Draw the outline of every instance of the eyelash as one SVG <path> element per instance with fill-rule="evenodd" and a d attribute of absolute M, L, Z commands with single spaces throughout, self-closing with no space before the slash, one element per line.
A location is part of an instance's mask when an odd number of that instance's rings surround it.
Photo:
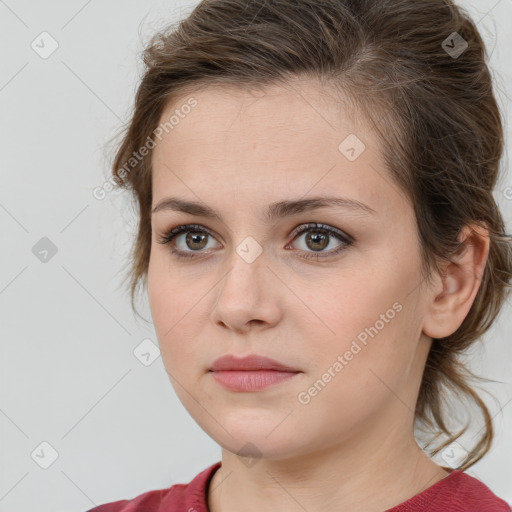
<path fill-rule="evenodd" d="M 301 226 L 302 229 L 296 228 L 293 232 L 293 241 L 306 232 L 311 231 L 323 232 L 338 239 L 342 243 L 339 247 L 324 254 L 320 253 L 310 253 L 306 252 L 307 255 L 300 256 L 306 259 L 312 260 L 314 259 L 318 261 L 319 259 L 336 255 L 351 246 L 356 241 L 350 236 L 345 234 L 341 231 L 323 224 L 309 223 Z M 161 244 L 170 244 L 179 234 L 190 232 L 198 232 L 205 233 L 214 238 L 212 233 L 208 229 L 203 226 L 195 224 L 188 224 L 184 225 L 180 225 L 170 230 L 162 237 L 157 242 Z M 200 251 L 182 251 L 171 246 L 171 253 L 180 258 L 199 258 L 203 256 Z"/>

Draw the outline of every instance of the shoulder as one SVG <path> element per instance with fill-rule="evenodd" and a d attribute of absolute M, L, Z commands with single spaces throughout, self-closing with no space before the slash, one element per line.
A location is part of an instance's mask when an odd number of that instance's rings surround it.
<path fill-rule="evenodd" d="M 476 478 L 468 474 L 461 471 L 456 471 L 448 476 L 453 476 L 452 489 L 453 487 L 452 507 L 454 511 L 483 512 L 512 512 L 512 507 L 506 502 L 497 496 L 482 482 Z"/>
<path fill-rule="evenodd" d="M 386 512 L 437 512 L 441 510 L 445 512 L 512 512 L 511 506 L 502 499 L 498 497 L 482 482 L 476 478 L 460 470 L 452 470 L 449 475 L 410 499 Z"/>
<path fill-rule="evenodd" d="M 186 484 L 176 484 L 166 489 L 152 490 L 139 495 L 131 499 L 126 499 L 103 504 L 88 510 L 87 512 L 183 512 L 189 511 L 202 512 L 208 512 L 207 506 L 206 489 L 215 471 L 221 466 L 221 462 L 217 462 L 196 475 L 192 481 Z"/>

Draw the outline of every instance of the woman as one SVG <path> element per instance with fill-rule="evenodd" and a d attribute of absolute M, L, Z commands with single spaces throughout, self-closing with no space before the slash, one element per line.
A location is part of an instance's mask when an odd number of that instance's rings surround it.
<path fill-rule="evenodd" d="M 461 354 L 485 333 L 500 311 L 510 287 L 512 246 L 493 196 L 503 144 L 502 122 L 493 91 L 482 39 L 470 18 L 449 0 L 255 0 L 203 0 L 185 20 L 155 36 L 144 53 L 146 69 L 136 97 L 134 116 L 115 157 L 114 180 L 134 193 L 141 217 L 130 270 L 132 301 L 139 284 L 145 284 L 165 368 L 180 399 L 197 423 L 222 447 L 222 459 L 200 473 L 193 481 L 93 508 L 95 512 L 175 511 L 216 512 L 279 510 L 392 512 L 407 511 L 510 511 L 510 506 L 465 470 L 487 454 L 493 438 L 492 418 L 469 382 L 471 375 L 460 360 Z M 448 424 L 446 392 L 451 390 L 474 401 L 486 422 L 481 436 L 470 444 Z M 420 436 L 442 440 L 431 450 L 417 444 Z M 438 453 L 448 465 L 442 467 L 430 457 Z"/>

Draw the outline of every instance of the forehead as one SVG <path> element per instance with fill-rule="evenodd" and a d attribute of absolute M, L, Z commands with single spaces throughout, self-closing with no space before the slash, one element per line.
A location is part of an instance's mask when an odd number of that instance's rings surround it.
<path fill-rule="evenodd" d="M 285 83 L 251 87 L 217 84 L 195 90 L 177 97 L 167 105 L 160 118 L 160 126 L 182 109 L 187 112 L 179 116 L 179 123 L 172 128 L 171 133 L 163 134 L 167 144 L 173 147 L 192 142 L 218 144 L 221 139 L 228 144 L 239 143 L 250 146 L 253 142 L 269 140 L 275 140 L 276 135 L 280 136 L 279 140 L 290 142 L 290 134 L 301 135 L 301 141 L 308 139 L 322 139 L 326 135 L 335 142 L 343 131 L 354 132 L 367 131 L 363 117 L 354 115 L 356 106 L 348 97 L 314 79 L 295 79 Z M 191 109 L 185 105 L 193 99 L 195 106 Z"/>
<path fill-rule="evenodd" d="M 256 195 L 279 201 L 284 190 L 292 197 L 327 195 L 336 192 L 374 205 L 375 209 L 386 202 L 385 194 L 399 194 L 385 170 L 380 151 L 380 142 L 375 132 L 370 130 L 365 119 L 354 114 L 358 111 L 349 100 L 314 80 L 299 80 L 286 86 L 276 85 L 255 89 L 217 85 L 197 90 L 177 98 L 169 104 L 161 116 L 160 123 L 164 123 L 174 115 L 179 120 L 168 132 L 164 132 L 153 151 L 153 188 L 154 204 L 167 194 L 181 192 L 192 200 L 194 194 L 202 199 L 218 196 L 227 198 L 235 192 L 240 200 Z M 193 108 L 180 110 L 192 98 L 196 104 Z"/>

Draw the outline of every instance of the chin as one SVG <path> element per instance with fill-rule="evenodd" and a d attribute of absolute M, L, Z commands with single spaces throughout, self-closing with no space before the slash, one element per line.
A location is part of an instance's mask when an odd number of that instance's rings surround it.
<path fill-rule="evenodd" d="M 217 440 L 218 444 L 224 449 L 240 457 L 241 462 L 250 467 L 255 464 L 258 460 L 284 460 L 293 456 L 300 447 L 287 445 L 283 439 L 278 439 L 271 441 L 262 434 L 258 437 L 250 435 L 230 438 L 225 437 Z"/>
<path fill-rule="evenodd" d="M 285 426 L 281 416 L 280 420 L 269 422 L 261 422 L 257 424 L 238 420 L 236 424 L 222 423 L 228 432 L 221 427 L 210 423 L 205 431 L 214 441 L 224 449 L 243 458 L 248 458 L 248 465 L 253 464 L 256 459 L 279 460 L 284 460 L 301 454 L 304 448 L 303 439 L 300 435 L 296 435 Z"/>

